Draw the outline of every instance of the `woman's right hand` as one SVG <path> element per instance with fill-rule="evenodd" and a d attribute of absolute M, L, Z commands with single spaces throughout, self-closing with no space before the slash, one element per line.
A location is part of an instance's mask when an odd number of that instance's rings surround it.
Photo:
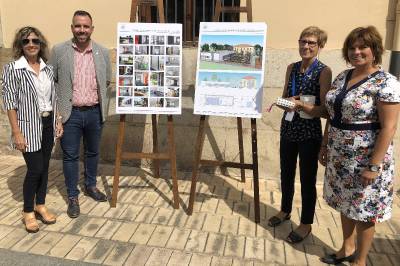
<path fill-rule="evenodd" d="M 21 132 L 15 132 L 17 133 L 13 133 L 12 138 L 13 136 L 13 141 L 16 147 L 16 149 L 22 152 L 25 152 L 27 145 L 24 137 Z"/>
<path fill-rule="evenodd" d="M 318 159 L 321 165 L 326 166 L 327 162 L 327 146 L 323 145 L 325 146 L 321 146 L 318 157 Z"/>

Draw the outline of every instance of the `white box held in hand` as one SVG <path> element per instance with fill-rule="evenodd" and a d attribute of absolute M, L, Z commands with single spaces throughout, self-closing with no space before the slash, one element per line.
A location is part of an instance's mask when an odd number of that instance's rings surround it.
<path fill-rule="evenodd" d="M 295 105 L 295 103 L 289 100 L 282 98 L 278 97 L 276 101 L 276 105 L 283 107 L 289 108 L 293 108 Z"/>

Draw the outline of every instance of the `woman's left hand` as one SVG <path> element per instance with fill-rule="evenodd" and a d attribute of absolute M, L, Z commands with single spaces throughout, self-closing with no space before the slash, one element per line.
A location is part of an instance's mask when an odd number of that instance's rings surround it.
<path fill-rule="evenodd" d="M 294 101 L 295 105 L 292 109 L 292 111 L 301 111 L 304 106 L 304 104 L 301 100 L 300 102 L 300 96 L 299 95 L 295 96 L 294 96 L 290 98 L 293 103 Z"/>
<path fill-rule="evenodd" d="M 365 186 L 371 185 L 376 179 L 379 174 L 379 172 L 373 172 L 367 169 L 365 169 L 361 174 L 361 183 Z"/>
<path fill-rule="evenodd" d="M 58 139 L 62 137 L 64 131 L 63 130 L 63 126 L 61 121 L 57 121 L 56 124 L 56 138 Z"/>
<path fill-rule="evenodd" d="M 327 147 L 326 145 L 322 145 L 321 147 L 318 155 L 318 159 L 321 165 L 326 166 L 327 162 Z"/>

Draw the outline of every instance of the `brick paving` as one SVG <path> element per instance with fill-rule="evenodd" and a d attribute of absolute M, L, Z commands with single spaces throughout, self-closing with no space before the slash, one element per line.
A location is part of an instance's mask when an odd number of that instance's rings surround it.
<path fill-rule="evenodd" d="M 182 207 L 177 210 L 172 208 L 171 180 L 152 177 L 150 170 L 131 167 L 122 167 L 119 197 L 117 208 L 111 208 L 108 202 L 98 203 L 80 193 L 81 215 L 76 219 L 70 219 L 66 214 L 66 192 L 61 162 L 55 160 L 51 161 L 47 206 L 58 215 L 57 223 L 53 225 L 40 224 L 40 232 L 36 234 L 27 234 L 21 221 L 22 199 L 22 185 L 25 169 L 22 157 L 0 155 L 0 248 L 23 253 L 60 258 L 67 260 L 109 265 L 320 265 L 319 257 L 338 248 L 341 243 L 340 217 L 337 212 L 326 205 L 322 198 L 322 182 L 317 182 L 318 196 L 313 234 L 300 244 L 290 245 L 283 240 L 287 235 L 299 222 L 301 200 L 298 192 L 295 196 L 292 220 L 275 229 L 267 226 L 267 217 L 277 212 L 280 202 L 279 181 L 271 179 L 260 181 L 261 209 L 261 222 L 257 226 L 254 221 L 251 177 L 241 184 L 237 175 L 227 176 L 203 173 L 200 174 L 194 211 L 192 217 L 185 214 L 190 187 L 190 173 L 178 172 Z M 400 198 L 396 193 L 392 219 L 375 227 L 377 232 L 369 258 L 369 265 L 400 265 Z M 110 196 L 112 189 L 113 165 L 101 165 L 99 171 L 98 186 Z M 164 170 L 163 176 L 169 176 Z M 295 185 L 299 192 L 299 184 Z"/>

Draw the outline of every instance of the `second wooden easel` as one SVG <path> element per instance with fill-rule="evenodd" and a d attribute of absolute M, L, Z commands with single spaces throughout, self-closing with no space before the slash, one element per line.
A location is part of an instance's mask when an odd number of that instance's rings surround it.
<path fill-rule="evenodd" d="M 196 191 L 196 187 L 198 176 L 198 172 L 200 165 L 216 166 L 238 168 L 241 170 L 241 181 L 245 183 L 245 169 L 251 169 L 253 172 L 254 205 L 255 222 L 260 223 L 260 210 L 259 187 L 258 158 L 257 149 L 257 134 L 256 119 L 251 117 L 251 128 L 252 150 L 252 159 L 253 163 L 251 164 L 244 163 L 243 141 L 242 118 L 237 116 L 238 143 L 239 149 L 239 158 L 240 162 L 231 162 L 211 160 L 201 160 L 204 141 L 206 118 L 206 115 L 201 115 L 195 149 L 195 156 L 193 164 L 193 168 L 191 186 L 188 210 L 188 214 L 192 215 Z M 213 21 L 218 23 L 221 13 L 221 12 L 228 13 L 247 13 L 247 19 L 250 23 L 252 20 L 252 9 L 251 0 L 246 0 L 246 7 L 222 7 L 220 0 L 217 0 Z"/>
<path fill-rule="evenodd" d="M 114 172 L 113 189 L 112 194 L 111 207 L 116 207 L 119 186 L 120 166 L 122 160 L 141 159 L 152 159 L 154 163 L 154 176 L 159 178 L 159 160 L 170 160 L 172 181 L 173 203 L 173 207 L 177 209 L 179 208 L 179 198 L 176 163 L 176 154 L 174 136 L 173 115 L 168 115 L 167 120 L 168 140 L 167 138 L 168 146 L 168 151 L 164 153 L 158 152 L 157 120 L 157 115 L 152 113 L 152 126 L 153 148 L 152 153 L 143 153 L 123 152 L 122 147 L 124 142 L 125 128 L 126 115 L 122 114 L 120 117 L 118 139 L 116 150 L 116 159 Z M 143 0 L 140 4 L 139 12 L 140 22 L 151 22 L 151 14 L 150 10 L 152 1 Z M 136 22 L 136 14 L 140 0 L 132 0 L 131 5 L 130 22 Z M 157 7 L 160 23 L 165 23 L 163 0 L 157 0 Z"/>

